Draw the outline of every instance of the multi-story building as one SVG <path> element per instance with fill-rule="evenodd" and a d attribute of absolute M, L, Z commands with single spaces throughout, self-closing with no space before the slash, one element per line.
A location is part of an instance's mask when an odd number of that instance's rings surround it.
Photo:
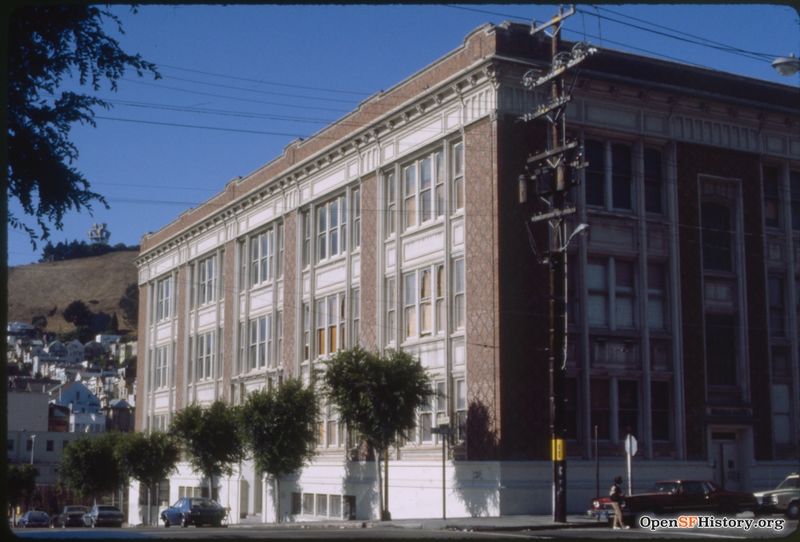
<path fill-rule="evenodd" d="M 138 260 L 140 293 L 137 429 L 166 429 L 174 413 L 187 405 L 220 399 L 239 405 L 249 392 L 294 376 L 308 382 L 332 352 L 358 343 L 369 349 L 401 348 L 416 355 L 430 372 L 439 398 L 420 411 L 416 431 L 390 456 L 390 508 L 395 518 L 441 514 L 441 443 L 431 429 L 446 415 L 459 430 L 446 467 L 447 512 L 451 515 L 542 513 L 550 510 L 547 268 L 537 263 L 526 224 L 533 209 L 517 203 L 517 181 L 529 155 L 545 148 L 545 125 L 518 121 L 547 97 L 525 89 L 520 80 L 529 69 L 548 71 L 550 46 L 534 41 L 527 26 L 506 23 L 479 27 L 456 50 L 395 86 L 366 100 L 355 111 L 306 140 L 292 142 L 279 157 L 248 176 L 229 182 L 221 193 L 143 240 Z M 579 206 L 575 222 L 590 224 L 589 234 L 570 243 L 567 382 L 569 511 L 582 511 L 595 493 L 595 443 L 600 457 L 602 486 L 625 469 L 621 440 L 630 432 L 638 438 L 640 452 L 634 459 L 634 490 L 666 475 L 715 479 L 728 487 L 757 488 L 777 481 L 796 464 L 798 453 L 798 334 L 800 303 L 800 116 L 796 88 L 605 49 L 581 66 L 567 114 L 569 132 L 581 143 L 590 164 L 571 196 Z M 333 409 L 326 407 L 319 425 L 319 454 L 307 468 L 281 481 L 280 516 L 374 518 L 378 500 L 373 464 L 359 461 Z M 230 477 L 217 481 L 220 502 L 231 507 L 233 522 L 250 515 L 273 516 L 271 492 L 246 461 Z M 185 463 L 170 480 L 169 497 L 202 491 L 203 481 Z"/>

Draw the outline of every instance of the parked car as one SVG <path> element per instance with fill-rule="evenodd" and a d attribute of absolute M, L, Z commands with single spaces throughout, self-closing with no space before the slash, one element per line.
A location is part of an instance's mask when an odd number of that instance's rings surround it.
<path fill-rule="evenodd" d="M 227 510 L 213 500 L 202 497 L 182 497 L 175 504 L 161 512 L 160 516 L 166 528 L 172 525 L 180 525 L 184 527 L 191 525 L 199 526 L 204 525 L 220 526 L 227 515 Z"/>
<path fill-rule="evenodd" d="M 656 482 L 653 492 L 625 496 L 622 506 L 623 515 L 627 523 L 645 514 L 671 514 L 685 512 L 737 513 L 744 511 L 755 511 L 758 503 L 751 493 L 724 490 L 712 481 L 686 480 L 670 480 Z M 587 513 L 593 516 L 609 520 L 614 517 L 609 496 L 593 499 L 591 508 Z"/>
<path fill-rule="evenodd" d="M 54 527 L 59 527 L 64 528 L 72 526 L 84 526 L 83 517 L 89 510 L 87 506 L 69 505 L 63 508 L 62 513 L 54 517 L 51 524 Z"/>
<path fill-rule="evenodd" d="M 800 474 L 796 473 L 792 473 L 785 478 L 775 489 L 771 490 L 754 493 L 754 497 L 758 500 L 758 513 L 772 513 L 777 512 L 784 513 L 790 519 L 796 519 L 800 518 Z"/>
<path fill-rule="evenodd" d="M 16 526 L 24 528 L 35 527 L 48 527 L 50 524 L 50 517 L 46 512 L 42 511 L 33 510 L 31 511 L 27 511 L 18 521 Z"/>
<path fill-rule="evenodd" d="M 90 527 L 104 526 L 121 527 L 124 520 L 124 516 L 120 509 L 115 506 L 105 505 L 94 505 L 83 517 L 83 522 L 85 526 Z"/>

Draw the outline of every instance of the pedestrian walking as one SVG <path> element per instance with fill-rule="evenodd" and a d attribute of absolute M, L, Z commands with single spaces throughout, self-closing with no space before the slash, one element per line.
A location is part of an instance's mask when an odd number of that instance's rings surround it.
<path fill-rule="evenodd" d="M 612 524 L 612 529 L 628 529 L 631 527 L 624 524 L 621 507 L 624 501 L 624 493 L 621 486 L 623 481 L 622 476 L 615 476 L 613 484 L 610 489 L 609 496 L 611 500 L 611 505 L 614 512 L 614 516 Z"/>

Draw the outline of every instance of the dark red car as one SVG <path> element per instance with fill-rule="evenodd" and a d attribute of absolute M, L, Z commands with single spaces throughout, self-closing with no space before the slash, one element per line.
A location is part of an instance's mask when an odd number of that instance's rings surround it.
<path fill-rule="evenodd" d="M 733 514 L 744 511 L 755 511 L 758 503 L 752 493 L 725 490 L 712 481 L 688 480 L 657 481 L 653 492 L 630 495 L 625 497 L 622 509 L 626 522 L 631 525 L 631 520 L 643 515 L 676 515 L 683 512 L 714 513 L 724 513 Z M 594 500 L 588 514 L 608 520 L 613 517 L 609 497 L 601 497 Z"/>

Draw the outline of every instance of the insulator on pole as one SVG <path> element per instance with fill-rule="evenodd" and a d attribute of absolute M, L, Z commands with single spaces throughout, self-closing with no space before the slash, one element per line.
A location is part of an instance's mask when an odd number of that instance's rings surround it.
<path fill-rule="evenodd" d="M 518 180 L 518 200 L 520 204 L 527 203 L 528 199 L 527 192 L 527 180 L 525 175 L 519 175 Z"/>

